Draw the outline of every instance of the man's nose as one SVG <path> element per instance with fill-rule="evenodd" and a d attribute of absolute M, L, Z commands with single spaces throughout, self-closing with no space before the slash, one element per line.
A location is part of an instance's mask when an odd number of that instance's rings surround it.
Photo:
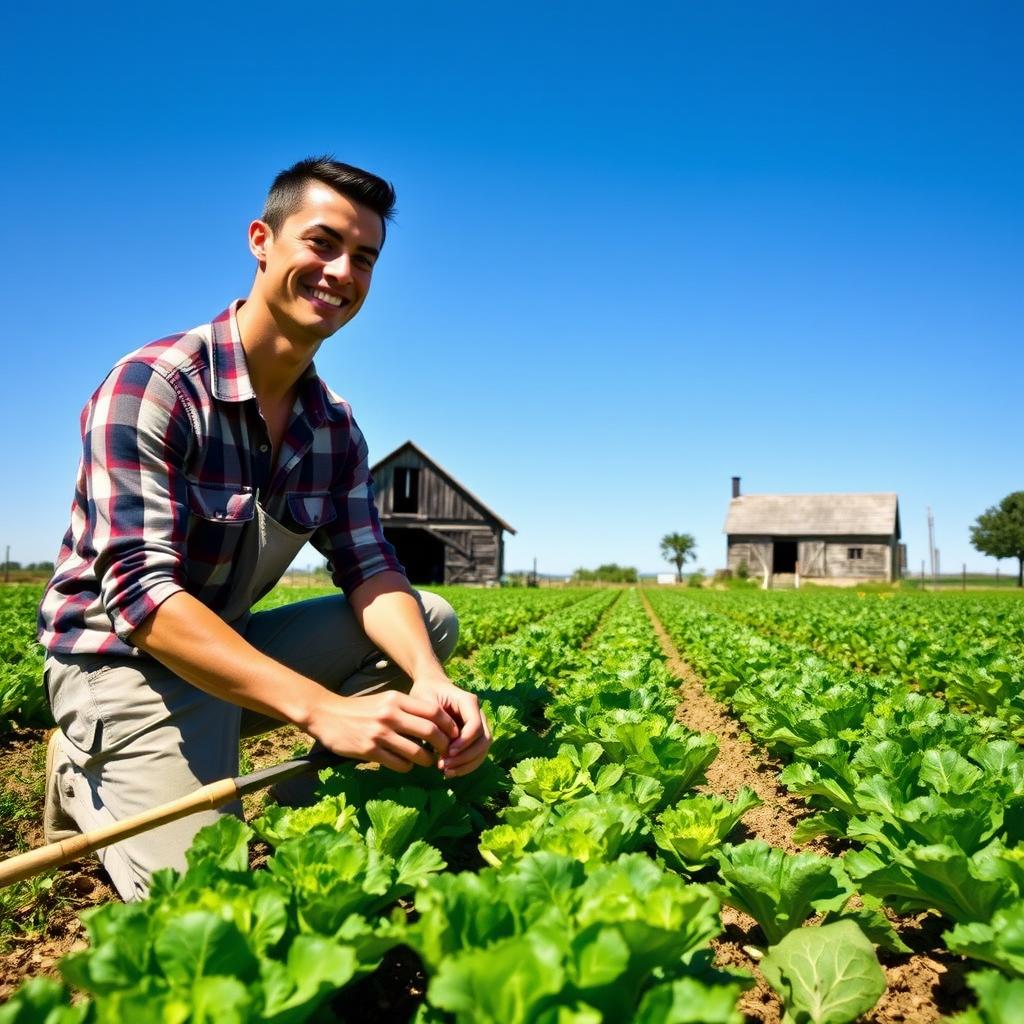
<path fill-rule="evenodd" d="M 333 260 L 326 264 L 324 270 L 325 274 L 333 278 L 344 280 L 348 280 L 352 275 L 352 265 L 351 258 L 348 253 L 342 253 Z"/>

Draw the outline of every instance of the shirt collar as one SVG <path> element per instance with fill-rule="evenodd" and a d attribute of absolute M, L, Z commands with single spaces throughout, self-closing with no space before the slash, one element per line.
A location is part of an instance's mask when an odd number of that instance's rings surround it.
<path fill-rule="evenodd" d="M 255 397 L 248 371 L 247 364 L 238 329 L 236 315 L 244 300 L 237 299 L 211 322 L 210 364 L 213 396 L 218 400 L 236 402 L 246 401 Z"/>
<path fill-rule="evenodd" d="M 237 312 L 245 299 L 236 299 L 211 322 L 211 367 L 212 389 L 215 398 L 222 401 L 241 402 L 255 398 L 237 323 Z M 312 426 L 319 427 L 328 416 L 329 408 L 315 364 L 310 363 L 299 382 L 298 396 Z"/>

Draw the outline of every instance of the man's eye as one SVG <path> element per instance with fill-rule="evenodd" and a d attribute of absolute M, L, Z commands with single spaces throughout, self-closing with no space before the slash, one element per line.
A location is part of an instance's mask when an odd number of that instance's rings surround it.
<path fill-rule="evenodd" d="M 374 265 L 373 260 L 369 257 L 364 255 L 360 255 L 355 257 L 355 262 L 357 263 L 365 269 L 372 269 Z"/>
<path fill-rule="evenodd" d="M 329 247 L 329 241 L 324 237 L 313 237 L 310 241 L 316 248 L 323 249 Z"/>

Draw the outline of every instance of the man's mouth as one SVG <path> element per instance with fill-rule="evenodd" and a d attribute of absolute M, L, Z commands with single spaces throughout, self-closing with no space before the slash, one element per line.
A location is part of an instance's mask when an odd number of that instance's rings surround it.
<path fill-rule="evenodd" d="M 349 300 L 318 288 L 308 288 L 309 293 L 316 299 L 338 308 L 347 305 Z"/>

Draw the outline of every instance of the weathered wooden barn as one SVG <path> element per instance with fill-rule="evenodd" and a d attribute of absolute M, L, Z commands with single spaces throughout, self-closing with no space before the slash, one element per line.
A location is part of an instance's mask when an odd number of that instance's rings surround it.
<path fill-rule="evenodd" d="M 498 582 L 504 571 L 504 531 L 515 534 L 515 530 L 413 442 L 407 441 L 371 467 L 378 509 L 386 538 L 392 543 L 413 584 L 470 583 L 484 584 Z"/>
<path fill-rule="evenodd" d="M 900 543 L 900 519 L 896 493 L 784 494 L 740 494 L 740 479 L 734 476 L 732 495 L 724 530 L 727 536 L 728 568 L 736 574 L 744 562 L 751 576 L 763 578 L 766 586 L 783 586 L 804 580 L 827 582 L 891 581 L 899 578 L 905 551 Z"/>

